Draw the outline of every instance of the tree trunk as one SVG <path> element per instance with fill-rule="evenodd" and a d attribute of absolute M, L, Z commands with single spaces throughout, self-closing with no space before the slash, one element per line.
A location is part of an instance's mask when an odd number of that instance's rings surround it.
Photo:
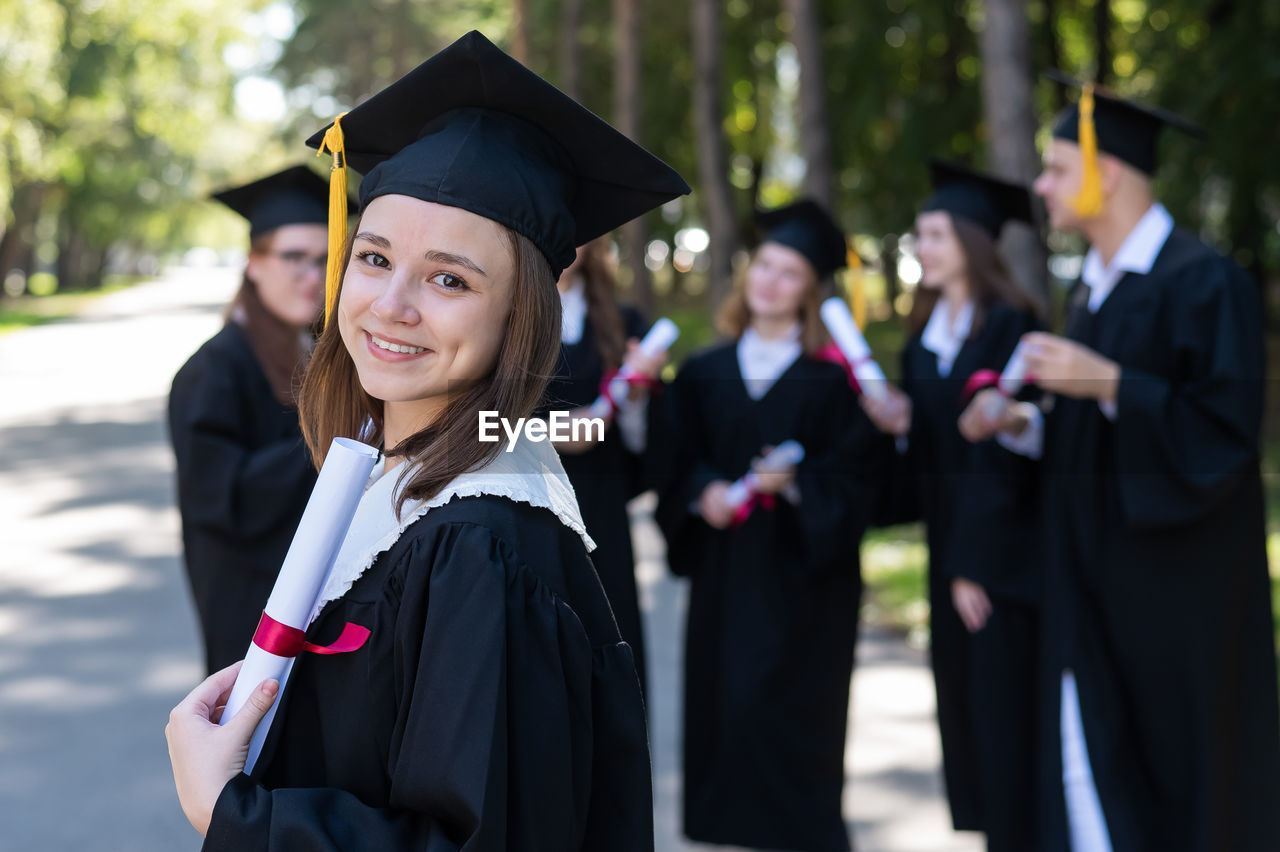
<path fill-rule="evenodd" d="M 1096 66 L 1095 82 L 1106 85 L 1112 74 L 1111 24 L 1112 20 L 1110 0 L 1095 0 L 1094 11 L 1094 32 L 1096 48 Z"/>
<path fill-rule="evenodd" d="M 636 142 L 641 142 L 641 115 L 642 39 L 638 6 L 640 0 L 614 0 L 615 54 L 615 124 L 621 132 Z M 622 227 L 622 261 L 630 270 L 632 302 L 646 316 L 652 316 L 654 309 L 651 274 L 645 263 L 647 232 L 644 217 L 640 216 Z"/>
<path fill-rule="evenodd" d="M 511 55 L 524 65 L 529 66 L 529 47 L 527 9 L 527 0 L 514 0 L 512 15 L 512 48 Z"/>
<path fill-rule="evenodd" d="M 710 238 L 706 293 L 709 304 L 715 308 L 732 288 L 732 256 L 737 247 L 727 155 L 727 146 L 722 123 L 720 50 L 721 38 L 720 3 L 716 0 L 692 0 L 692 31 L 694 70 L 692 103 L 698 162 L 698 193 L 701 197 Z"/>
<path fill-rule="evenodd" d="M 1035 143 L 1037 125 L 1031 66 L 1030 31 L 1024 0 L 986 0 L 984 25 L 980 39 L 984 120 L 987 132 L 991 171 L 1002 178 L 1029 184 L 1039 172 L 1040 162 Z M 1017 281 L 1044 308 L 1048 307 L 1049 299 L 1046 250 L 1037 229 L 1012 222 L 1005 230 L 1001 245 Z"/>
<path fill-rule="evenodd" d="M 562 91 L 581 103 L 581 45 L 579 36 L 583 18 L 583 0 L 563 0 L 561 11 L 560 54 L 560 79 Z"/>
<path fill-rule="evenodd" d="M 884 237 L 881 247 L 880 259 L 885 283 L 886 295 L 891 311 L 896 309 L 897 298 L 901 290 L 898 272 L 899 246 L 899 236 L 895 234 L 889 234 Z"/>
<path fill-rule="evenodd" d="M 815 0 L 786 0 L 785 7 L 792 19 L 791 40 L 797 52 L 800 69 L 799 103 L 801 147 L 806 163 L 803 191 L 806 196 L 817 200 L 830 211 L 834 205 L 834 185 L 830 126 L 827 109 L 826 88 L 823 64 L 820 16 L 820 4 Z"/>
<path fill-rule="evenodd" d="M 39 216 L 45 186 L 41 184 L 20 184 L 14 188 L 12 195 L 12 206 L 13 218 L 0 237 L 0 284 L 14 269 L 20 269 L 28 277 L 33 273 L 32 264 L 34 257 L 34 229 Z M 0 287 L 0 299 L 4 290 Z"/>

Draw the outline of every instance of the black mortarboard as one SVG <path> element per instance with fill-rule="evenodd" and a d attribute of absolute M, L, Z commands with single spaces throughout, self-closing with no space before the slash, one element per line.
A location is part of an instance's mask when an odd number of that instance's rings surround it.
<path fill-rule="evenodd" d="M 298 165 L 241 186 L 224 189 L 210 196 L 250 221 L 250 239 L 282 226 L 294 224 L 327 224 L 329 189 L 325 180 L 305 166 Z M 349 204 L 349 209 L 354 213 L 354 206 Z"/>
<path fill-rule="evenodd" d="M 974 171 L 958 164 L 932 159 L 929 165 L 933 194 L 921 207 L 921 212 L 944 211 L 955 217 L 964 218 L 980 226 L 994 239 L 998 239 L 1003 225 L 1011 219 L 1034 224 L 1030 191 L 1027 187 Z"/>
<path fill-rule="evenodd" d="M 381 195 L 398 194 L 464 209 L 503 224 L 530 239 L 548 260 L 555 277 L 575 259 L 575 248 L 690 190 L 686 182 L 672 169 L 473 30 L 343 116 L 339 123 L 347 164 L 364 174 L 359 193 L 361 208 Z M 306 141 L 313 147 L 335 148 L 321 131 Z"/>
<path fill-rule="evenodd" d="M 1170 126 L 1197 137 L 1205 137 L 1205 130 L 1194 123 L 1171 112 L 1121 98 L 1098 87 L 1092 87 L 1093 117 L 1098 150 L 1116 157 L 1147 175 L 1153 174 L 1157 164 L 1157 138 L 1163 128 Z M 1062 112 L 1053 129 L 1053 137 L 1079 143 L 1080 139 L 1081 103 L 1075 103 Z M 1085 84 L 1062 72 L 1053 70 L 1045 72 L 1047 77 L 1069 88 L 1084 88 Z"/>
<path fill-rule="evenodd" d="M 815 269 L 819 279 L 825 278 L 847 264 L 847 249 L 845 236 L 822 205 L 812 199 L 805 199 L 784 207 L 756 212 L 756 222 L 765 233 L 764 241 L 777 243 L 793 249 L 803 255 Z"/>

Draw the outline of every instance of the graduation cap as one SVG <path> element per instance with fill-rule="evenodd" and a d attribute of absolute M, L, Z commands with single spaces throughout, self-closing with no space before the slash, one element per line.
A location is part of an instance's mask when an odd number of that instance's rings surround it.
<path fill-rule="evenodd" d="M 286 225 L 297 224 L 326 224 L 328 217 L 328 196 L 330 191 L 323 178 L 304 166 L 298 165 L 241 186 L 224 189 L 210 196 L 225 205 L 249 221 L 251 240 L 264 233 Z M 354 206 L 348 202 L 350 212 L 354 212 Z"/>
<path fill-rule="evenodd" d="M 397 194 L 467 210 L 506 226 L 530 239 L 550 263 L 553 281 L 575 258 L 575 248 L 690 190 L 675 171 L 473 30 L 306 141 L 308 145 L 335 154 L 335 175 L 344 163 L 365 174 L 359 192 L 361 210 L 379 196 Z M 330 269 L 327 306 L 335 295 L 340 270 Z M 345 181 L 345 175 L 331 183 L 334 188 Z M 331 222 L 331 242 L 336 230 Z"/>
<path fill-rule="evenodd" d="M 1032 200 L 1028 187 L 975 171 L 961 165 L 932 158 L 929 163 L 930 176 L 934 192 L 921 207 L 921 212 L 942 211 L 971 221 L 983 228 L 993 239 L 997 239 L 1006 221 L 1016 220 L 1034 224 Z"/>
<path fill-rule="evenodd" d="M 1156 144 L 1160 132 L 1168 125 L 1200 139 L 1207 135 L 1202 127 L 1169 111 L 1122 98 L 1091 83 L 1081 82 L 1061 71 L 1049 70 L 1044 75 L 1064 86 L 1081 89 L 1080 100 L 1063 111 L 1052 130 L 1053 137 L 1080 144 L 1084 161 L 1084 171 L 1080 193 L 1076 200 L 1077 211 L 1082 215 L 1095 215 L 1101 210 L 1101 187 L 1096 156 L 1099 151 L 1112 155 L 1147 175 L 1153 174 L 1157 165 Z"/>
<path fill-rule="evenodd" d="M 770 210 L 758 210 L 755 215 L 756 223 L 766 234 L 764 241 L 777 243 L 797 251 L 809 261 L 820 279 L 825 278 L 849 263 L 845 236 L 822 205 L 811 199 L 805 199 L 790 205 Z"/>

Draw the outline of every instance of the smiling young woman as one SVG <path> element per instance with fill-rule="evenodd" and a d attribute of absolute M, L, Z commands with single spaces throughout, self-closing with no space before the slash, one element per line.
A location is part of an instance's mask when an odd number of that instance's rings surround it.
<path fill-rule="evenodd" d="M 547 443 L 520 440 L 510 454 L 479 438 L 478 414 L 485 409 L 513 421 L 533 413 L 554 367 L 561 325 L 555 277 L 574 257 L 574 247 L 689 189 L 673 171 L 473 32 L 351 112 L 326 137 L 365 177 L 360 188 L 361 215 L 300 400 L 304 431 L 318 462 L 334 436 L 359 437 L 384 449 L 331 573 L 307 635 L 322 643 L 353 622 L 371 633 L 356 651 L 296 658 L 254 774 L 241 773 L 248 736 L 275 696 L 269 681 L 225 727 L 214 724 L 238 669 L 231 667 L 209 679 L 173 711 L 167 731 L 180 802 L 209 849 L 436 849 L 629 852 L 652 849 L 652 805 L 645 717 L 633 657 L 620 635 L 588 553 L 593 545 L 555 450 Z"/>

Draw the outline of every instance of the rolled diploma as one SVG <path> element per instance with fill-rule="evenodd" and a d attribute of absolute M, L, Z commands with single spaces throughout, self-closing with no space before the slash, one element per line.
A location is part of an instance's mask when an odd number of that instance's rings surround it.
<path fill-rule="evenodd" d="M 829 333 L 851 366 L 863 392 L 874 399 L 880 400 L 886 397 L 886 378 L 882 370 L 871 357 L 871 351 L 844 301 L 838 297 L 831 297 L 822 303 L 820 313 Z"/>
<path fill-rule="evenodd" d="M 1000 415 L 1001 411 L 1007 400 L 1012 399 L 1022 388 L 1025 382 L 1027 366 L 1024 343 L 1019 342 L 1010 357 L 999 378 L 997 386 L 1003 398 L 993 397 L 988 400 L 985 413 L 989 420 L 993 420 Z"/>
<path fill-rule="evenodd" d="M 265 612 L 279 623 L 306 630 L 315 603 L 344 539 L 379 453 L 375 448 L 351 439 L 334 438 L 265 607 Z M 293 658 L 279 657 L 251 643 L 219 723 L 224 724 L 238 712 L 262 680 L 274 678 L 279 682 L 281 696 L 293 663 Z M 257 727 L 250 742 L 244 772 L 252 772 L 278 705 L 278 699 Z"/>
<path fill-rule="evenodd" d="M 787 440 L 777 446 L 762 459 L 759 466 L 760 470 L 749 472 L 730 485 L 726 493 L 726 500 L 732 509 L 736 510 L 752 496 L 758 483 L 758 472 L 769 473 L 777 472 L 798 464 L 803 460 L 805 452 L 802 446 L 794 440 Z"/>
<path fill-rule="evenodd" d="M 664 317 L 656 321 L 639 344 L 640 351 L 647 357 L 654 357 L 668 350 L 679 336 L 679 327 L 668 318 Z M 611 381 L 608 388 L 608 399 L 603 394 L 591 405 L 590 412 L 593 417 L 604 417 L 610 412 L 610 399 L 617 401 L 625 397 L 629 391 L 628 378 L 634 373 L 624 364 L 616 375 Z"/>

